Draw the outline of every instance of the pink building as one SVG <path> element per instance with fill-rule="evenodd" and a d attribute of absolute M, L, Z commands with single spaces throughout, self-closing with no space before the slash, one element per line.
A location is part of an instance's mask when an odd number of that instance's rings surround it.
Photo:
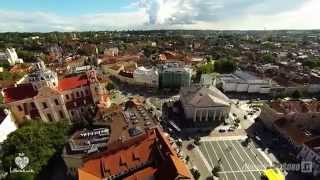
<path fill-rule="evenodd" d="M 69 120 L 70 122 L 84 119 L 90 115 L 90 109 L 95 106 L 96 103 L 100 103 L 101 99 L 109 102 L 108 98 L 100 98 L 108 96 L 105 87 L 105 82 L 100 82 L 98 79 L 94 70 L 90 71 L 86 74 L 69 77 L 58 80 L 56 77 L 54 72 L 50 72 L 44 67 L 32 74 L 33 76 L 32 80 L 18 86 L 4 89 L 2 93 L 3 93 L 5 104 L 9 107 L 17 121 L 18 125 L 29 119 L 41 119 L 42 121 L 49 122 L 63 120 Z M 43 78 L 41 74 L 45 72 L 45 78 Z M 47 83 L 38 83 L 42 81 Z M 109 104 L 110 102 L 104 103 Z"/>

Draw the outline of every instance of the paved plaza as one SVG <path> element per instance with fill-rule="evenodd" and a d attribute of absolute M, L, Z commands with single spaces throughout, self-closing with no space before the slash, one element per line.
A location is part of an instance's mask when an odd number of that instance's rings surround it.
<path fill-rule="evenodd" d="M 220 165 L 221 169 L 220 176 L 219 180 L 252 180 L 261 179 L 261 172 L 268 167 L 271 166 L 271 163 L 265 155 L 251 144 L 244 146 L 241 144 L 242 140 L 225 140 L 221 141 L 202 141 L 199 147 L 198 151 L 205 166 L 210 173 L 214 166 Z"/>

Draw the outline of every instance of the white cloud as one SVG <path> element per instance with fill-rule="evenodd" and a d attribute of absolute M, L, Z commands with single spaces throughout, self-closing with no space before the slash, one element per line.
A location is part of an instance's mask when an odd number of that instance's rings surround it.
<path fill-rule="evenodd" d="M 320 28 L 319 18 L 320 19 L 320 0 L 216 0 L 137 0 L 123 9 L 129 12 L 90 14 L 76 16 L 63 16 L 51 13 L 39 12 L 21 12 L 0 10 L 0 32 L 13 31 L 74 31 L 97 30 L 111 30 L 118 29 L 122 30 L 131 29 L 243 29 L 261 29 L 265 28 L 270 29 L 305 29 Z"/>
<path fill-rule="evenodd" d="M 74 31 L 97 30 L 122 29 L 131 28 L 141 25 L 147 22 L 147 17 L 143 11 L 141 10 L 134 12 L 110 13 L 90 14 L 78 16 L 61 16 L 54 14 L 50 13 L 38 12 L 27 13 L 12 11 L 0 11 L 0 31 L 5 32 L 38 31 L 42 32 L 53 31 Z"/>

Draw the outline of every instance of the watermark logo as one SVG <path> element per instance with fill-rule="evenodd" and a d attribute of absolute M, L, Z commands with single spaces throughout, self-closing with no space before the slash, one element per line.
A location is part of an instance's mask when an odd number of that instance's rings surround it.
<path fill-rule="evenodd" d="M 301 164 L 301 172 L 304 173 L 311 173 L 312 171 L 312 162 L 308 161 L 302 161 Z"/>
<path fill-rule="evenodd" d="M 279 168 L 286 171 L 293 171 L 305 173 L 312 173 L 313 169 L 312 167 L 313 165 L 312 161 L 303 161 L 300 163 L 290 163 L 278 164 L 274 164 L 274 167 Z M 258 168 L 259 169 L 264 169 L 269 165 L 264 165 L 248 164 L 244 164 L 243 167 L 244 170 L 253 170 Z"/>
<path fill-rule="evenodd" d="M 28 157 L 23 154 L 25 153 L 19 153 L 19 157 L 18 155 L 15 159 L 15 163 L 21 170 L 25 168 L 29 163 L 29 159 Z"/>
<path fill-rule="evenodd" d="M 18 168 L 10 168 L 10 173 L 27 173 L 25 172 L 29 173 L 31 173 L 35 172 L 31 169 L 26 169 L 26 168 L 29 164 L 29 158 L 23 153 L 19 153 L 17 157 L 16 157 L 14 161 L 15 161 L 15 163 Z"/>

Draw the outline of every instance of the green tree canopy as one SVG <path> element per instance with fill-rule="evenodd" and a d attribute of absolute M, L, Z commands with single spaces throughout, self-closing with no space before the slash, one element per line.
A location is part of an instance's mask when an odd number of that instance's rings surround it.
<path fill-rule="evenodd" d="M 307 66 L 311 68 L 313 68 L 320 67 L 320 59 L 309 59 L 307 60 L 306 60 L 302 62 L 303 66 Z"/>
<path fill-rule="evenodd" d="M 4 170 L 8 172 L 9 168 L 16 168 L 15 159 L 20 153 L 24 153 L 29 159 L 29 164 L 26 168 L 34 170 L 34 175 L 38 175 L 42 168 L 46 166 L 49 160 L 57 153 L 61 153 L 63 147 L 66 140 L 66 135 L 69 130 L 69 126 L 67 122 L 47 123 L 32 121 L 30 121 L 20 128 L 8 136 L 8 137 L 4 142 L 2 146 L 2 151 L 1 158 Z M 16 176 L 16 174 L 12 174 L 14 175 L 9 176 Z"/>
<path fill-rule="evenodd" d="M 237 67 L 236 63 L 232 60 L 226 59 L 222 59 L 224 60 L 215 61 L 214 66 L 215 71 L 219 73 L 231 73 L 235 71 Z"/>

